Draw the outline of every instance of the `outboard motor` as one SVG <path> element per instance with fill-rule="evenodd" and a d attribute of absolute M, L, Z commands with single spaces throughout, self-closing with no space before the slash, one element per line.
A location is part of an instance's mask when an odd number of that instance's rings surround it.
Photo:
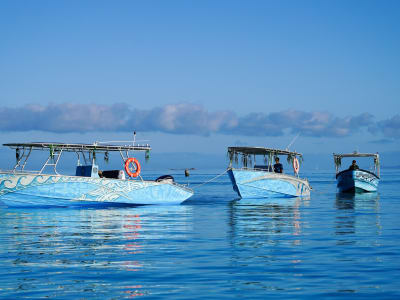
<path fill-rule="evenodd" d="M 158 177 L 156 180 L 156 182 L 162 182 L 166 181 L 172 183 L 174 182 L 174 180 L 173 176 L 169 175 L 165 175 Z"/>

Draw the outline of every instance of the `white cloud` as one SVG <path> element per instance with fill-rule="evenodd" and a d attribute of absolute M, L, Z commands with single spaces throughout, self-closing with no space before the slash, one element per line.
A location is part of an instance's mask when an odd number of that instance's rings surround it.
<path fill-rule="evenodd" d="M 0 107 L 0 130 L 6 132 L 35 130 L 60 133 L 102 131 L 116 132 L 137 130 L 178 134 L 208 135 L 214 133 L 230 135 L 249 136 L 281 136 L 287 133 L 300 133 L 304 136 L 317 137 L 342 137 L 349 136 L 363 129 L 367 129 L 374 134 L 382 134 L 387 138 L 400 138 L 400 116 L 396 115 L 389 119 L 375 122 L 373 116 L 367 113 L 341 118 L 335 116 L 328 112 L 307 112 L 295 110 L 289 110 L 278 112 L 264 113 L 256 112 L 241 116 L 232 111 L 224 111 L 210 112 L 202 106 L 188 103 L 171 104 L 147 110 L 135 109 L 124 103 L 108 105 L 65 103 L 64 104 L 30 105 L 14 108 Z"/>

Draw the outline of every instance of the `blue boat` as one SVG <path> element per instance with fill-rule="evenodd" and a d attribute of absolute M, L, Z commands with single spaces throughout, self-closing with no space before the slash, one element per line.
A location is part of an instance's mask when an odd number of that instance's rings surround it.
<path fill-rule="evenodd" d="M 0 203 L 10 207 L 45 206 L 63 206 L 127 205 L 172 204 L 179 204 L 193 195 L 193 191 L 187 187 L 176 183 L 171 175 L 162 176 L 155 180 L 143 180 L 140 174 L 141 168 L 137 158 L 130 157 L 132 152 L 141 151 L 145 152 L 147 157 L 151 149 L 149 145 L 138 145 L 133 142 L 129 145 L 107 144 L 97 142 L 93 144 L 34 143 L 16 143 L 5 144 L 3 145 L 15 149 L 17 161 L 12 171 L 0 171 Z M 123 162 L 124 169 L 99 171 L 96 161 L 96 155 L 103 154 L 105 160 L 108 160 L 110 152 L 119 152 Z M 62 175 L 58 173 L 57 166 L 63 153 L 72 152 L 76 153 L 78 160 L 75 175 Z M 27 171 L 25 168 L 28 160 L 35 151 L 48 151 L 48 156 L 41 169 L 37 171 Z M 44 174 L 44 170 L 52 167 L 52 172 Z M 80 164 L 80 158 L 84 159 L 84 164 Z"/>
<path fill-rule="evenodd" d="M 349 192 L 353 193 L 368 192 L 375 192 L 377 191 L 380 178 L 380 170 L 379 153 L 364 153 L 352 152 L 354 153 L 342 154 L 333 154 L 334 158 L 335 165 L 336 171 L 337 187 L 339 192 Z M 360 169 L 354 159 L 352 165 L 347 169 L 340 171 L 341 164 L 342 162 L 342 158 L 356 158 L 359 157 L 372 157 L 374 160 L 374 172 L 363 169 Z"/>
<path fill-rule="evenodd" d="M 302 160 L 302 154 L 292 151 L 259 147 L 229 147 L 228 152 L 230 163 L 228 169 L 228 174 L 231 180 L 234 189 L 241 198 L 264 198 L 287 197 L 301 197 L 310 196 L 310 192 L 311 188 L 307 179 L 299 178 L 299 159 Z M 294 171 L 294 175 L 290 175 L 282 172 L 272 163 L 279 155 L 287 156 L 288 163 L 292 165 Z M 255 164 L 256 156 L 263 156 L 263 164 L 259 165 Z M 239 157 L 240 155 L 241 166 L 237 168 L 232 167 L 233 163 L 239 165 Z"/>

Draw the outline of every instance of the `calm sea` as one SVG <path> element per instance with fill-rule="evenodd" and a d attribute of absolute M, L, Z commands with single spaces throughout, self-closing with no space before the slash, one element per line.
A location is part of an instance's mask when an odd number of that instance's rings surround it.
<path fill-rule="evenodd" d="M 378 194 L 362 194 L 354 196 L 341 196 L 336 193 L 335 180 L 332 172 L 318 172 L 302 174 L 309 178 L 313 189 L 310 199 L 271 200 L 265 201 L 237 200 L 226 174 L 208 184 L 197 187 L 195 196 L 182 205 L 91 209 L 64 208 L 46 209 L 22 209 L 0 208 L 0 299 L 40 298 L 61 299 L 119 299 L 123 298 L 172 299 L 266 299 L 353 298 L 400 299 L 400 170 L 384 170 Z M 218 171 L 200 173 L 193 170 L 188 180 L 181 174 L 175 174 L 175 178 L 194 187 L 216 176 Z M 156 177 L 163 174 L 147 174 Z"/>

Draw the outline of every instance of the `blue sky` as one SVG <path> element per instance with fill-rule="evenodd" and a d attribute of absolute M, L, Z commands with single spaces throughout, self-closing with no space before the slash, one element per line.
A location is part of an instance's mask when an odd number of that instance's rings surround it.
<path fill-rule="evenodd" d="M 0 6 L 0 142 L 46 140 L 53 140 L 70 142 L 129 139 L 133 130 L 138 131 L 138 138 L 150 140 L 155 152 L 197 152 L 220 153 L 233 144 L 284 147 L 299 133 L 294 148 L 301 152 L 396 151 L 399 147 L 400 129 L 400 1 L 39 1 L 12 1 L 2 0 Z"/>

